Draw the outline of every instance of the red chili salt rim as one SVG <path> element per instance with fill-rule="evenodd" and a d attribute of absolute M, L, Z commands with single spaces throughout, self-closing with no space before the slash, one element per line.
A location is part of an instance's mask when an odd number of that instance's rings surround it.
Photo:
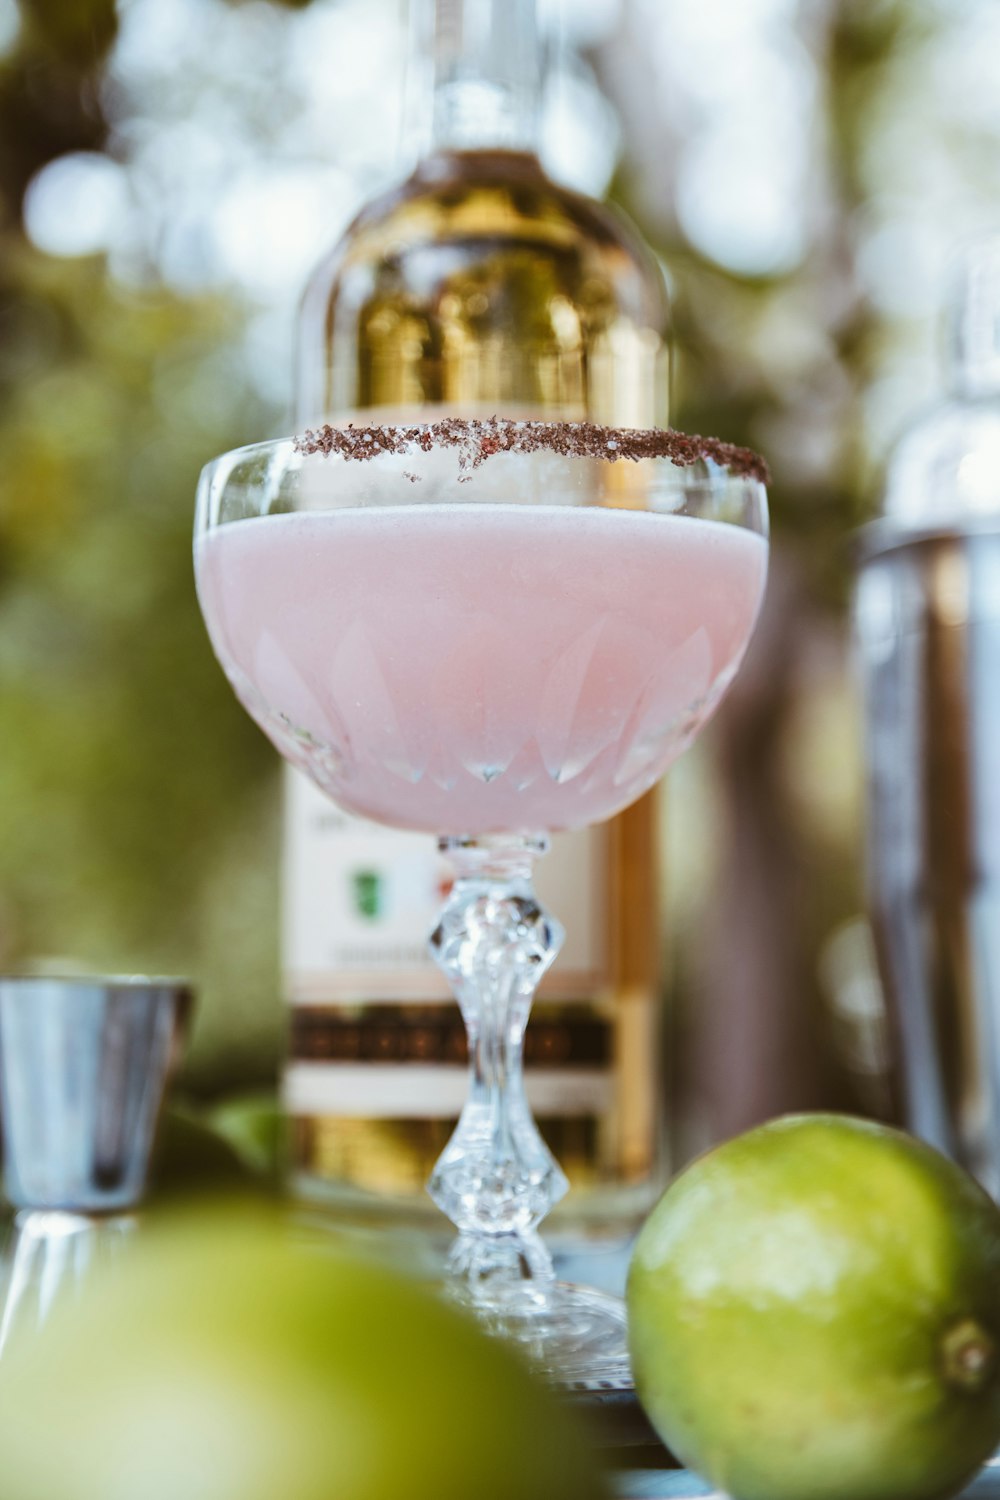
<path fill-rule="evenodd" d="M 683 433 L 672 429 L 632 429 L 603 426 L 587 422 L 558 422 L 524 421 L 493 417 L 485 419 L 451 418 L 416 426 L 323 426 L 294 438 L 295 449 L 304 454 L 335 454 L 351 460 L 370 460 L 385 452 L 404 455 L 418 448 L 426 452 L 436 447 L 451 447 L 459 450 L 459 467 L 463 472 L 477 468 L 489 457 L 502 452 L 524 454 L 546 450 L 562 455 L 608 461 L 665 458 L 680 467 L 689 467 L 700 461 L 709 461 L 766 485 L 771 477 L 765 460 L 753 450 L 710 437 Z"/>

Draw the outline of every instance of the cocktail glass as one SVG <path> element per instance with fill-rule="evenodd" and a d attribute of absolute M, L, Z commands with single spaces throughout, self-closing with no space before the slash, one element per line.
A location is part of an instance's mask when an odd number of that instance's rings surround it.
<path fill-rule="evenodd" d="M 406 428 L 348 428 L 256 445 L 223 455 L 202 472 L 197 506 L 195 562 L 199 599 L 213 647 L 239 699 L 280 751 L 345 809 L 370 819 L 435 834 L 456 875 L 429 945 L 462 1007 L 469 1039 L 470 1090 L 457 1127 L 432 1176 L 428 1191 L 459 1231 L 449 1259 L 450 1286 L 495 1330 L 520 1341 L 536 1364 L 565 1384 L 627 1384 L 623 1305 L 599 1291 L 558 1283 L 538 1226 L 568 1185 L 533 1121 L 522 1081 L 522 1044 L 535 987 L 558 953 L 563 931 L 534 895 L 531 870 L 552 832 L 608 819 L 648 790 L 703 727 L 739 668 L 760 607 L 767 569 L 765 472 L 754 454 L 682 435 L 493 420 Z"/>

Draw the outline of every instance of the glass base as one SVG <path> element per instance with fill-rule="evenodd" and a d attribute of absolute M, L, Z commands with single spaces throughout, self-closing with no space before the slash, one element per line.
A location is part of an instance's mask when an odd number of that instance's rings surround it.
<path fill-rule="evenodd" d="M 515 1344 L 538 1375 L 564 1390 L 585 1391 L 632 1390 L 633 1382 L 627 1348 L 625 1304 L 621 1299 L 592 1288 L 554 1282 L 542 1289 L 526 1280 L 502 1290 L 492 1287 L 489 1299 L 473 1296 L 458 1287 L 450 1288 L 455 1298 L 475 1315 L 487 1332 Z"/>

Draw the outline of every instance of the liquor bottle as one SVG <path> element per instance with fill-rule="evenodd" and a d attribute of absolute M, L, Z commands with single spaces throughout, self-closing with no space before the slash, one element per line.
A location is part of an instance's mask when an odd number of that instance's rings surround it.
<path fill-rule="evenodd" d="M 659 265 L 619 213 L 550 181 L 536 155 L 541 75 L 535 0 L 412 0 L 412 67 L 425 84 L 425 128 L 418 165 L 402 184 L 367 205 L 315 272 L 303 298 L 299 331 L 298 426 L 495 414 L 651 426 L 666 422 L 668 389 L 667 300 Z M 284 1094 L 291 1124 L 293 1182 L 304 1192 L 421 1213 L 425 1180 L 451 1131 L 466 1090 L 464 1030 L 457 1007 L 425 952 L 447 874 L 431 840 L 347 818 L 293 771 L 288 774 L 285 849 L 284 977 L 292 1018 Z M 664 1106 L 660 1064 L 656 801 L 651 795 L 604 827 L 557 836 L 537 875 L 540 896 L 567 928 L 567 946 L 542 987 L 526 1037 L 527 1086 L 539 1124 L 574 1186 L 562 1214 L 588 1233 L 624 1231 L 653 1201 L 665 1177 Z"/>

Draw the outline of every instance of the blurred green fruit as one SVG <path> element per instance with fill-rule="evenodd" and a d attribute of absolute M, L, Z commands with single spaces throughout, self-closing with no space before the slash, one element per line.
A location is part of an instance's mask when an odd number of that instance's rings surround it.
<path fill-rule="evenodd" d="M 285 1116 L 277 1096 L 273 1092 L 235 1097 L 215 1106 L 209 1114 L 209 1123 L 232 1147 L 243 1162 L 260 1175 L 276 1178 L 280 1172 L 284 1150 Z"/>
<path fill-rule="evenodd" d="M 82 1305 L 59 1312 L 34 1341 L 0 1364 L 0 1470 L 4 1500 L 467 1500 L 593 1500 L 602 1493 L 594 1459 L 565 1412 L 509 1353 L 424 1289 L 339 1255 L 296 1248 L 273 1221 L 240 1214 L 230 1224 L 176 1228 L 136 1238 L 136 1248 L 103 1277 Z"/>
<path fill-rule="evenodd" d="M 678 1457 L 736 1500 L 933 1500 L 955 1494 L 1000 1442 L 1000 1209 L 966 1174 L 922 1143 L 884 1127 L 844 1117 L 815 1115 L 779 1119 L 707 1153 L 678 1178 L 652 1213 L 637 1242 L 628 1287 L 629 1335 L 637 1389 L 652 1423 Z"/>
<path fill-rule="evenodd" d="M 180 1197 L 196 1193 L 250 1190 L 254 1185 L 254 1175 L 230 1140 L 220 1131 L 192 1116 L 176 1109 L 168 1109 L 164 1114 L 158 1130 L 152 1174 L 152 1197 L 157 1200 L 167 1197 Z"/>

